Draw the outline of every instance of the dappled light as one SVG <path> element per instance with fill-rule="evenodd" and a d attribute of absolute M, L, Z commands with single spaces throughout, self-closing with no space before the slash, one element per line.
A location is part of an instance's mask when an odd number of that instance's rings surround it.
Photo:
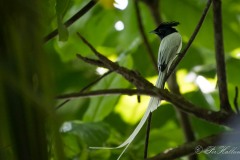
<path fill-rule="evenodd" d="M 191 160 L 226 159 L 238 159 L 239 155 L 234 149 L 240 151 L 239 131 L 240 108 L 239 88 L 240 80 L 239 72 L 240 66 L 240 34 L 239 1 L 209 0 L 93 0 L 31 0 L 23 1 L 5 0 L 0 2 L 1 27 L 0 32 L 1 41 L 0 46 L 0 143 L 0 159 L 7 160 L 127 160 L 153 160 L 168 159 Z"/>

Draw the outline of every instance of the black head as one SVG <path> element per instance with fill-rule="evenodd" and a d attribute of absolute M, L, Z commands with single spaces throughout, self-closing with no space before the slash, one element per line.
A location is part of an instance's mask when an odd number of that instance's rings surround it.
<path fill-rule="evenodd" d="M 162 39 L 168 35 L 172 33 L 176 32 L 178 31 L 174 28 L 172 27 L 174 27 L 180 24 L 178 23 L 180 22 L 176 22 L 174 21 L 172 22 L 164 22 L 159 25 L 155 30 L 151 31 L 151 32 L 156 34 Z"/>

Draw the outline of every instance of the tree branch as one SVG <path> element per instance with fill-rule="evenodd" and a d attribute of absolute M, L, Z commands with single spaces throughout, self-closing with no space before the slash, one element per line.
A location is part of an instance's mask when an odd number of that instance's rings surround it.
<path fill-rule="evenodd" d="M 236 85 L 235 89 L 235 93 L 234 102 L 234 106 L 236 110 L 237 114 L 240 114 L 238 103 L 238 88 Z"/>
<path fill-rule="evenodd" d="M 197 106 L 188 101 L 183 97 L 169 92 L 166 90 L 161 89 L 154 87 L 154 89 L 114 89 L 102 90 L 92 91 L 85 93 L 81 93 L 79 92 L 60 95 L 55 98 L 59 99 L 80 98 L 80 97 L 84 98 L 87 97 L 87 98 L 95 96 L 120 95 L 118 94 L 131 96 L 134 95 L 146 95 L 156 97 L 160 97 L 165 100 L 170 102 L 175 105 L 175 107 L 189 114 L 191 114 L 199 118 L 218 124 L 226 124 L 227 117 L 230 116 L 225 112 L 217 112 L 205 109 L 202 107 Z"/>
<path fill-rule="evenodd" d="M 117 63 L 113 62 L 103 55 L 96 50 L 85 38 L 78 33 L 77 34 L 82 41 L 88 46 L 99 59 L 105 67 L 109 69 L 109 70 L 113 70 L 118 73 L 122 75 L 124 78 L 137 87 L 137 88 L 142 89 L 146 88 L 151 89 L 154 87 L 150 82 L 143 78 L 140 74 L 136 72 L 120 66 Z"/>
<path fill-rule="evenodd" d="M 144 151 L 144 159 L 147 159 L 148 157 L 148 147 L 150 134 L 151 124 L 152 116 L 152 112 L 150 112 L 148 116 L 148 118 L 146 130 L 145 142 Z"/>
<path fill-rule="evenodd" d="M 143 23 L 142 22 L 141 15 L 139 7 L 139 0 L 135 0 L 134 5 L 137 17 L 138 27 L 142 38 L 147 50 L 147 52 L 151 60 L 153 65 L 154 65 L 155 70 L 158 71 L 158 68 L 156 59 L 153 52 L 151 48 L 148 40 L 146 35 L 144 31 Z"/>
<path fill-rule="evenodd" d="M 134 3 L 134 5 L 137 17 L 138 27 L 140 31 L 141 36 L 145 45 L 147 49 L 147 52 L 149 56 L 156 71 L 158 72 L 158 67 L 156 57 L 155 57 L 153 52 L 150 46 L 150 44 L 144 31 L 144 29 L 143 25 L 140 11 L 139 6 L 139 0 L 135 0 Z M 152 116 L 152 112 L 150 112 L 148 117 L 148 121 L 146 131 L 145 145 L 144 152 L 144 159 L 146 159 L 148 155 L 148 145 L 150 133 L 151 123 Z"/>
<path fill-rule="evenodd" d="M 186 143 L 180 146 L 169 150 L 169 149 L 153 157 L 148 159 L 149 160 L 171 160 L 182 157 L 183 156 L 191 155 L 192 154 L 196 154 L 196 152 L 200 152 L 199 153 L 209 146 L 210 146 L 216 143 L 220 135 L 212 135 L 193 142 Z"/>
<path fill-rule="evenodd" d="M 213 0 L 213 9 L 214 23 L 215 51 L 217 70 L 218 83 L 220 100 L 220 104 L 221 110 L 224 110 L 228 112 L 232 112 L 228 97 L 228 93 L 226 75 L 225 65 L 224 50 L 223 38 L 222 27 L 222 21 L 221 4 L 221 0 Z"/>
<path fill-rule="evenodd" d="M 75 21 L 76 21 L 80 18 L 86 13 L 93 7 L 95 6 L 95 4 L 99 1 L 95 0 L 92 0 L 87 4 L 80 10 L 74 15 L 63 24 L 67 27 L 71 26 Z M 44 43 L 48 42 L 51 39 L 58 35 L 58 29 L 56 29 L 54 30 L 46 36 L 44 38 Z"/>
<path fill-rule="evenodd" d="M 118 95 L 129 95 L 129 96 L 141 94 L 142 95 L 152 95 L 156 96 L 158 95 L 151 90 L 137 89 L 108 89 L 106 90 L 102 90 L 90 91 L 86 93 L 80 92 L 66 94 L 60 95 L 55 98 L 59 99 L 74 98 L 87 98 L 97 96 L 101 96 Z"/>
<path fill-rule="evenodd" d="M 166 79 L 168 79 L 168 78 L 175 69 L 176 67 L 185 55 L 190 47 L 195 38 L 199 31 L 203 23 L 208 11 L 211 4 L 212 0 L 208 0 L 208 1 L 205 8 L 199 21 L 191 37 L 183 51 L 180 53 L 175 62 L 174 62 L 169 70 L 168 75 L 167 73 Z"/>
<path fill-rule="evenodd" d="M 204 153 L 204 150 L 208 148 L 208 147 L 213 148 L 217 144 L 219 147 L 224 146 L 231 145 L 229 144 L 235 143 L 239 136 L 239 132 L 229 132 L 227 133 L 222 133 L 215 135 L 208 136 L 193 142 L 186 143 L 182 145 L 175 148 L 166 150 L 159 154 L 153 157 L 148 159 L 149 160 L 171 160 L 179 158 L 185 156 L 193 154 L 197 154 Z M 223 141 L 219 143 L 219 138 L 227 138 L 227 141 Z M 230 138 L 227 137 L 232 137 Z"/>
<path fill-rule="evenodd" d="M 161 1 L 159 0 L 142 0 L 142 2 L 144 2 L 150 9 L 150 10 L 155 22 L 157 23 L 155 24 L 160 24 L 162 21 L 160 12 L 159 12 L 161 9 L 160 10 L 158 9 L 162 7 L 159 7 L 159 4 L 161 4 Z"/>
<path fill-rule="evenodd" d="M 83 55 L 77 54 L 76 53 L 77 58 L 78 58 L 87 63 L 100 67 L 107 68 L 107 67 L 102 61 L 89 58 L 85 57 L 81 56 Z"/>
<path fill-rule="evenodd" d="M 88 89 L 94 85 L 102 79 L 111 73 L 113 72 L 111 71 L 109 71 L 107 72 L 98 78 L 87 85 L 80 90 L 79 93 L 81 93 Z M 58 109 L 70 101 L 72 100 L 70 99 L 68 99 L 66 100 L 57 106 L 55 109 Z"/>

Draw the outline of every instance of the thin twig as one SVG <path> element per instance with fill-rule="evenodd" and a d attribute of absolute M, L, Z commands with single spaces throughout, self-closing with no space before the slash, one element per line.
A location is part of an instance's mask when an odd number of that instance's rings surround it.
<path fill-rule="evenodd" d="M 85 91 L 94 85 L 102 79 L 114 71 L 109 71 L 105 73 L 99 77 L 95 80 L 93 81 L 83 88 L 82 88 L 80 92 L 84 92 Z"/>
<path fill-rule="evenodd" d="M 91 50 L 99 59 L 103 64 L 107 65 L 107 67 L 113 67 L 113 70 L 115 67 L 119 67 L 117 65 L 113 65 L 115 64 L 111 61 L 107 59 L 108 58 L 104 56 L 100 53 L 86 40 L 81 34 L 77 32 L 77 36 L 88 46 Z"/>
<path fill-rule="evenodd" d="M 139 0 L 135 0 L 134 5 L 137 17 L 138 27 L 142 38 L 147 50 L 147 52 L 151 60 L 153 65 L 154 65 L 155 70 L 158 71 L 157 62 L 153 52 L 150 46 L 150 44 L 144 31 L 143 23 L 142 20 L 140 11 L 139 6 Z"/>
<path fill-rule="evenodd" d="M 183 51 L 181 53 L 180 52 L 178 57 L 169 70 L 168 75 L 167 73 L 166 79 L 168 79 L 168 78 L 175 69 L 176 67 L 185 55 L 187 52 L 189 48 L 194 40 L 200 29 L 203 23 L 209 9 L 211 4 L 212 0 L 208 0 L 208 1 L 205 8 L 199 21 L 198 24 L 195 29 L 192 35 Z"/>
<path fill-rule="evenodd" d="M 158 5 L 161 4 L 161 0 L 142 0 L 142 2 L 144 2 L 149 8 L 154 19 L 155 23 L 159 25 L 162 21 L 161 17 L 162 17 L 160 13 L 161 9 L 161 6 Z"/>
<path fill-rule="evenodd" d="M 238 88 L 236 85 L 235 89 L 235 93 L 234 102 L 234 106 L 236 110 L 237 114 L 239 114 L 240 112 L 239 113 L 238 99 Z"/>
<path fill-rule="evenodd" d="M 155 57 L 153 52 L 150 46 L 150 44 L 144 31 L 144 29 L 143 24 L 139 7 L 139 0 L 135 0 L 134 5 L 137 17 L 138 27 L 142 38 L 147 50 L 147 52 L 156 71 L 158 72 L 158 69 L 156 57 Z M 148 120 L 146 132 L 145 144 L 144 153 L 144 159 L 146 159 L 148 154 L 148 145 L 150 133 L 151 120 L 152 114 L 151 111 L 148 117 Z"/>
<path fill-rule="evenodd" d="M 213 0 L 213 8 L 214 26 L 214 30 L 215 48 L 216 66 L 217 70 L 218 84 L 220 100 L 220 104 L 221 110 L 229 112 L 232 112 L 232 110 L 229 102 L 228 95 L 226 72 L 225 66 L 224 49 L 223 37 L 222 28 L 222 19 L 221 0 Z"/>
<path fill-rule="evenodd" d="M 157 96 L 157 94 L 150 90 L 136 89 L 107 89 L 102 90 L 90 91 L 86 93 L 79 92 L 66 94 L 60 95 L 55 98 L 60 99 L 77 98 L 86 98 L 96 96 L 100 96 L 115 95 L 119 95 L 119 94 L 132 96 L 133 95 L 139 94 L 144 95 L 152 95 Z"/>
<path fill-rule="evenodd" d="M 144 78 L 138 73 L 132 70 L 130 70 L 126 68 L 120 66 L 115 62 L 113 62 L 103 55 L 96 50 L 84 37 L 79 34 L 81 33 L 77 33 L 77 34 L 82 41 L 88 46 L 99 59 L 99 63 L 100 61 L 104 66 L 110 70 L 114 70 L 116 72 L 120 74 L 127 80 L 138 88 L 141 89 L 146 88 L 150 89 L 154 87 L 151 83 Z M 80 57 L 82 57 L 81 54 Z"/>
<path fill-rule="evenodd" d="M 150 112 L 148 117 L 148 121 L 146 131 L 145 143 L 144 152 L 144 159 L 147 159 L 148 155 L 148 148 L 150 133 L 151 126 L 152 112 Z"/>
<path fill-rule="evenodd" d="M 79 93 L 81 93 L 85 91 L 94 85 L 102 79 L 111 73 L 113 72 L 111 71 L 109 71 L 103 74 L 103 75 L 99 77 L 95 80 L 90 83 L 80 90 Z M 60 108 L 64 105 L 70 101 L 72 100 L 70 99 L 68 99 L 66 100 L 60 104 L 55 108 L 56 110 Z"/>
<path fill-rule="evenodd" d="M 67 99 L 65 100 L 57 106 L 56 105 L 55 110 L 57 110 L 69 102 L 71 99 Z"/>
<path fill-rule="evenodd" d="M 80 18 L 92 8 L 97 2 L 97 0 L 92 0 L 87 4 L 80 10 L 74 15 L 63 24 L 67 27 L 71 26 L 75 21 L 76 21 Z M 56 29 L 54 30 L 46 36 L 44 38 L 44 43 L 48 42 L 51 39 L 58 35 L 58 29 Z"/>

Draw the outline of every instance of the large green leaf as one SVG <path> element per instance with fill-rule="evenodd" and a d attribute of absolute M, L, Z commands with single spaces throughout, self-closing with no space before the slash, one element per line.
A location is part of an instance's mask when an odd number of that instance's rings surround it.
<path fill-rule="evenodd" d="M 106 96 L 100 96 L 102 97 L 92 98 L 90 101 L 90 103 L 87 111 L 84 116 L 84 121 L 94 121 L 94 122 L 103 120 L 107 115 L 109 115 L 115 106 L 119 98 L 119 96 L 110 96 L 112 97 Z M 93 88 L 93 90 L 103 89 L 116 88 L 125 88 L 129 86 L 129 82 L 126 81 L 122 76 L 118 75 L 115 73 L 114 73 L 106 77 L 98 83 Z M 125 66 L 131 68 L 132 65 L 132 61 L 131 56 L 124 56 L 120 57 L 120 65 L 124 65 Z"/>
<path fill-rule="evenodd" d="M 108 138 L 110 134 L 110 128 L 105 124 L 101 122 L 93 123 L 84 123 L 80 121 L 74 121 L 72 122 L 68 122 L 64 123 L 62 130 L 66 133 L 70 133 L 76 135 L 80 138 L 80 140 L 85 142 L 88 146 L 99 146 L 103 144 Z"/>

